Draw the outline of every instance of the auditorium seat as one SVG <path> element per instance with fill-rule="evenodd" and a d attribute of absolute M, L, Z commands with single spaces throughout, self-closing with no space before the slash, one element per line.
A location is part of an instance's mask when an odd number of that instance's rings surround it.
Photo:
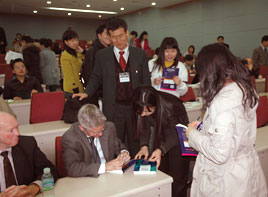
<path fill-rule="evenodd" d="M 57 136 L 55 140 L 55 152 L 56 150 L 55 154 L 56 158 L 55 159 L 56 163 L 56 167 L 58 171 L 59 175 L 60 178 L 68 176 L 67 175 L 67 173 L 62 160 L 62 151 L 61 140 L 61 136 Z"/>
<path fill-rule="evenodd" d="M 268 77 L 268 65 L 262 65 L 261 67 L 260 65 L 259 74 L 260 74 L 265 78 L 267 75 Z"/>
<path fill-rule="evenodd" d="M 11 79 L 12 79 L 13 74 L 12 69 L 11 69 L 9 64 L 0 64 L 0 74 L 5 74 L 5 83 Z"/>
<path fill-rule="evenodd" d="M 265 92 L 268 92 L 268 74 L 266 77 Z"/>
<path fill-rule="evenodd" d="M 180 99 L 184 102 L 192 101 L 196 101 L 196 98 L 194 93 L 192 87 L 188 87 L 188 90 L 186 94 L 180 97 Z"/>
<path fill-rule="evenodd" d="M 258 128 L 264 125 L 268 122 L 268 103 L 267 96 L 260 96 L 259 100 L 259 105 L 257 109 L 257 128 Z"/>
<path fill-rule="evenodd" d="M 61 120 L 62 119 L 64 103 L 65 101 L 64 94 L 61 90 L 57 92 L 52 92 L 36 93 L 32 95 L 31 101 L 30 120 L 30 124 L 46 122 Z"/>
<path fill-rule="evenodd" d="M 6 54 L 0 54 L 0 64 L 6 64 L 5 58 Z"/>

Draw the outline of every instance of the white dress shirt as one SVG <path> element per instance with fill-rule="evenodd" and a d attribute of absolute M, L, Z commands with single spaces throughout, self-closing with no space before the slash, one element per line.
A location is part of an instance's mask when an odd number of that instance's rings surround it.
<path fill-rule="evenodd" d="M 124 50 L 120 50 L 116 47 L 114 46 L 113 50 L 115 55 L 118 62 L 120 62 L 119 59 L 120 61 L 120 56 L 119 52 L 124 51 L 123 57 L 124 57 L 126 63 L 127 63 L 129 55 L 129 46 L 127 46 Z"/>

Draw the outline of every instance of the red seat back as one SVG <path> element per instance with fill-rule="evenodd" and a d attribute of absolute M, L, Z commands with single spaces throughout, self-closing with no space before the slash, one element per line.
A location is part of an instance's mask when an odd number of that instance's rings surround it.
<path fill-rule="evenodd" d="M 31 104 L 30 118 L 30 122 L 31 124 L 45 122 L 60 120 L 62 119 L 64 103 L 65 102 L 64 93 L 61 91 L 57 92 L 51 92 L 37 93 L 32 95 Z"/>
<path fill-rule="evenodd" d="M 268 76 L 266 76 L 266 81 L 265 88 L 265 92 L 268 92 Z"/>
<path fill-rule="evenodd" d="M 5 58 L 6 54 L 0 54 L 0 64 L 6 64 Z"/>
<path fill-rule="evenodd" d="M 261 67 L 260 65 L 259 74 L 260 74 L 265 78 L 267 75 L 268 77 L 268 65 L 262 65 Z"/>
<path fill-rule="evenodd" d="M 186 94 L 180 97 L 180 99 L 184 102 L 191 101 L 195 101 L 196 99 L 195 95 L 193 91 L 192 87 L 188 87 L 188 90 Z"/>
<path fill-rule="evenodd" d="M 257 114 L 257 128 L 258 128 L 264 125 L 268 122 L 268 103 L 267 96 L 260 96 L 259 100 L 259 102 L 260 100 L 259 105 L 256 112 Z"/>
<path fill-rule="evenodd" d="M 59 175 L 60 178 L 68 176 L 67 175 L 67 173 L 65 167 L 63 163 L 62 156 L 62 151 L 61 140 L 61 136 L 57 136 L 55 140 L 55 146 L 56 154 L 55 152 L 56 157 L 55 162 L 56 160 L 56 167 L 58 171 Z"/>
<path fill-rule="evenodd" d="M 0 74 L 5 74 L 5 83 L 11 79 L 12 79 L 13 74 L 12 69 L 11 69 L 9 64 L 0 64 Z"/>

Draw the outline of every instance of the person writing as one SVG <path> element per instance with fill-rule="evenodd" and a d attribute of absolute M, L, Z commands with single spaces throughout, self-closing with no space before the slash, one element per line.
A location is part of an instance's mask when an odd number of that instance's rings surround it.
<path fill-rule="evenodd" d="M 182 101 L 173 95 L 155 90 L 153 87 L 147 86 L 136 88 L 133 95 L 133 101 L 134 127 L 136 135 L 138 135 L 140 139 L 140 151 L 136 154 L 135 159 L 141 159 L 144 155 L 144 159 L 148 159 L 157 162 L 157 168 L 173 177 L 172 192 L 173 197 L 187 197 L 187 182 L 189 167 L 189 158 L 182 157 L 176 128 L 176 124 L 180 123 L 186 125 L 188 124 L 188 119 L 186 111 Z M 149 152 L 152 152 L 151 156 L 149 158 Z M 151 135 L 151 126 L 153 130 Z M 151 141 L 154 143 L 149 143 Z"/>
<path fill-rule="evenodd" d="M 186 134 L 189 140 L 189 145 L 199 152 L 195 164 L 191 189 L 191 196 L 195 197 L 204 196 L 240 197 L 267 196 L 267 188 L 266 183 L 259 159 L 255 149 L 256 129 L 256 111 L 258 104 L 258 97 L 249 78 L 247 69 L 241 63 L 224 45 L 216 44 L 212 44 L 202 48 L 197 58 L 196 65 L 196 69 L 200 79 L 200 89 L 203 99 L 206 111 L 203 120 L 203 125 L 200 131 L 196 129 L 199 122 L 196 121 L 189 124 Z"/>
<path fill-rule="evenodd" d="M 97 177 L 107 171 L 122 169 L 122 165 L 130 159 L 129 153 L 121 141 L 117 138 L 115 126 L 112 122 L 106 121 L 106 118 L 97 106 L 90 104 L 86 104 L 78 111 L 78 122 L 73 124 L 71 128 L 63 135 L 61 142 L 63 150 L 63 160 L 65 168 L 67 171 L 68 176 L 75 177 L 84 177 L 88 176 Z M 117 155 L 116 158 L 113 156 Z"/>
<path fill-rule="evenodd" d="M 177 42 L 175 38 L 171 37 L 166 37 L 162 42 L 160 48 L 158 57 L 156 61 L 154 60 L 149 62 L 149 68 L 153 68 L 152 71 L 151 76 L 152 86 L 157 90 L 165 92 L 172 94 L 177 97 L 183 96 L 187 92 L 188 88 L 185 82 L 189 81 L 188 80 L 188 73 L 186 68 L 183 63 L 179 61 L 180 53 L 179 47 Z M 175 68 L 179 69 L 179 73 L 178 76 L 174 75 L 173 80 L 174 82 L 177 86 L 175 91 L 169 90 L 161 89 L 161 84 L 164 79 L 162 76 L 164 66 L 166 68 Z"/>

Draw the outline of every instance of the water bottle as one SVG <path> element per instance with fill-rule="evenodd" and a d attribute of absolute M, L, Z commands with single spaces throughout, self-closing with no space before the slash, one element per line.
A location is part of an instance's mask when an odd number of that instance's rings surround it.
<path fill-rule="evenodd" d="M 56 196 L 54 194 L 54 180 L 53 176 L 50 172 L 50 168 L 44 168 L 43 171 L 42 179 L 43 193 L 43 197 L 52 197 Z"/>

